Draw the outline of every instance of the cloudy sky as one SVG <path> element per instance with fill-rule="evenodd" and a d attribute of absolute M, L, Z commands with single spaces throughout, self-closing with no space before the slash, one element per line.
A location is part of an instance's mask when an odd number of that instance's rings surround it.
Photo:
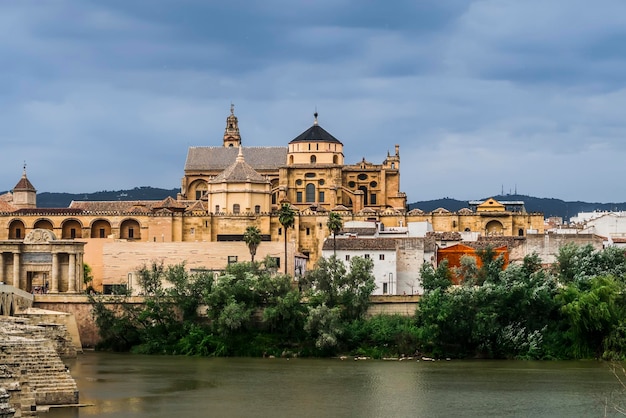
<path fill-rule="evenodd" d="M 213 1 L 195 0 L 45 0 L 0 1 L 0 190 L 9 190 L 18 182 L 25 160 L 29 178 L 40 192 L 91 192 L 145 186 L 179 188 L 188 146 L 220 146 L 231 101 L 234 105 L 245 146 L 283 146 L 311 125 L 317 108 L 320 125 L 344 143 L 346 162 L 369 161 L 379 163 L 400 144 L 402 189 L 410 202 L 440 198 L 479 199 L 505 191 L 540 197 L 607 202 L 626 202 L 626 2 L 622 0 L 424 0 L 420 1 L 316 0 Z"/>

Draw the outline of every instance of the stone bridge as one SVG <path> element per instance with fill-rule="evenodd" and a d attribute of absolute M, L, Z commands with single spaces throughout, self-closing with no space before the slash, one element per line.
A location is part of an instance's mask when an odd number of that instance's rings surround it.
<path fill-rule="evenodd" d="M 0 284 L 0 315 L 5 316 L 13 316 L 17 312 L 32 307 L 34 298 L 33 295 L 10 285 Z"/>

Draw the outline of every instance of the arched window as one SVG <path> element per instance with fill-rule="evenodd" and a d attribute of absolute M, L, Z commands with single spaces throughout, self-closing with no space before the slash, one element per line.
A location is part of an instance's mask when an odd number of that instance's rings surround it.
<path fill-rule="evenodd" d="M 523 237 L 524 235 L 524 230 L 520 228 L 518 231 L 518 236 Z"/>
<path fill-rule="evenodd" d="M 289 164 L 292 165 L 294 161 L 294 158 L 292 154 L 289 159 Z"/>
<path fill-rule="evenodd" d="M 260 205 L 255 205 L 255 214 L 260 214 L 260 207 L 261 209 Z"/>
<path fill-rule="evenodd" d="M 315 185 L 311 183 L 310 183 L 306 185 L 306 201 L 307 203 L 311 202 L 315 202 Z"/>
<path fill-rule="evenodd" d="M 310 163 L 312 164 L 316 163 L 316 157 L 315 155 L 311 155 L 310 159 Z"/>
<path fill-rule="evenodd" d="M 333 157 L 333 164 L 338 164 L 338 157 L 339 156 L 335 155 Z"/>
<path fill-rule="evenodd" d="M 240 212 L 240 205 L 238 204 L 234 204 L 233 207 L 233 213 L 235 214 L 239 214 Z"/>

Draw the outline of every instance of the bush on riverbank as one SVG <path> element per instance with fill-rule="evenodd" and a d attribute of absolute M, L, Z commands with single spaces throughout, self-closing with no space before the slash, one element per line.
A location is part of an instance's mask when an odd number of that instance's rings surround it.
<path fill-rule="evenodd" d="M 321 259 L 316 267 L 295 287 L 290 277 L 277 272 L 269 262 L 231 264 L 216 281 L 208 274 L 186 272 L 184 265 L 167 267 L 157 264 L 140 269 L 140 282 L 146 297 L 145 305 L 138 307 L 125 304 L 122 296 L 116 311 L 110 310 L 96 297 L 92 297 L 95 317 L 101 336 L 100 349 L 169 354 L 212 356 L 332 356 L 340 353 L 377 358 L 421 354 L 439 358 L 508 358 L 529 359 L 626 358 L 626 255 L 616 247 L 598 251 L 589 246 L 578 247 L 569 245 L 561 248 L 554 266 L 544 267 L 536 255 L 527 256 L 523 262 L 502 269 L 503 260 L 490 250 L 480 253 L 482 264 L 479 269 L 474 259 L 464 258 L 459 269 L 452 271 L 444 260 L 436 269 L 426 263 L 421 270 L 424 292 L 414 317 L 381 315 L 366 319 L 365 314 L 374 285 L 372 260 L 354 257 L 348 270 L 338 258 Z M 461 285 L 452 286 L 452 274 L 461 279 Z M 197 315 L 201 306 L 207 306 L 206 315 Z"/>

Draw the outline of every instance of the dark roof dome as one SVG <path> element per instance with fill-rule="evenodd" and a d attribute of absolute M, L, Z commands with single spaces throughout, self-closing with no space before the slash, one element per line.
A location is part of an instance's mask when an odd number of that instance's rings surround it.
<path fill-rule="evenodd" d="M 313 115 L 315 116 L 314 124 L 308 129 L 292 140 L 290 143 L 299 142 L 326 142 L 343 144 L 337 139 L 325 130 L 320 126 L 318 125 L 317 116 L 318 116 L 317 112 Z"/>

